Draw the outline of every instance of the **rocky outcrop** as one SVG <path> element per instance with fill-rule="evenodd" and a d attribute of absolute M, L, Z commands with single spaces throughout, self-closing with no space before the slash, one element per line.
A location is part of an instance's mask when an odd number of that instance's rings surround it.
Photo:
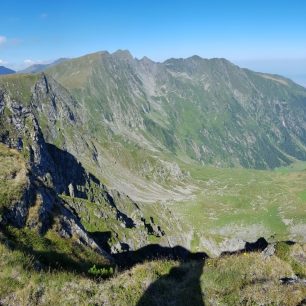
<path fill-rule="evenodd" d="M 0 89 L 0 140 L 10 148 L 14 148 L 21 152 L 27 160 L 28 166 L 28 185 L 24 192 L 23 198 L 4 214 L 1 222 L 19 227 L 27 226 L 33 228 L 37 228 L 42 235 L 56 222 L 58 234 L 65 238 L 77 237 L 78 242 L 101 252 L 105 257 L 106 254 L 99 244 L 99 239 L 95 242 L 95 236 L 86 231 L 82 223 L 82 215 L 88 215 L 89 207 L 84 206 L 84 201 L 96 206 L 95 214 L 100 223 L 111 218 L 113 223 L 108 223 L 109 228 L 112 232 L 113 237 L 107 241 L 108 247 L 115 251 L 120 251 L 125 248 L 132 249 L 147 244 L 149 235 L 160 236 L 164 234 L 160 227 L 144 216 L 137 204 L 126 196 L 115 191 L 111 191 L 93 175 L 87 172 L 79 161 L 70 153 L 46 142 L 37 120 L 40 112 L 48 116 L 48 120 L 56 121 L 60 115 L 72 121 L 78 120 L 69 107 L 62 104 L 63 99 L 71 99 L 66 92 L 62 92 L 54 80 L 47 79 L 45 75 L 42 75 L 32 87 L 32 96 L 29 104 L 25 105 L 24 101 L 13 98 L 9 89 Z M 132 230 L 137 239 L 131 239 L 128 232 Z M 49 132 L 53 133 L 51 126 Z"/>
<path fill-rule="evenodd" d="M 0 120 L 1 126 L 0 133 L 1 141 L 8 146 L 16 149 L 22 152 L 28 159 L 28 179 L 29 183 L 20 202 L 16 203 L 11 209 L 7 209 L 2 216 L 1 224 L 11 224 L 18 227 L 22 227 L 27 225 L 30 227 L 38 227 L 38 230 L 42 233 L 46 232 L 52 225 L 54 217 L 56 216 L 60 225 L 58 232 L 60 236 L 70 238 L 73 236 L 78 237 L 79 242 L 94 249 L 109 258 L 109 256 L 103 249 L 99 247 L 86 231 L 78 218 L 69 209 L 58 196 L 58 192 L 65 188 L 66 181 L 61 178 L 61 173 L 58 169 L 57 165 L 50 153 L 48 145 L 46 144 L 36 119 L 32 112 L 30 107 L 25 107 L 22 103 L 12 100 L 8 93 L 1 91 L 0 102 Z M 37 217 L 36 222 L 26 222 L 29 216 L 29 212 L 35 201 L 38 206 Z M 40 203 L 37 204 L 38 198 Z"/>

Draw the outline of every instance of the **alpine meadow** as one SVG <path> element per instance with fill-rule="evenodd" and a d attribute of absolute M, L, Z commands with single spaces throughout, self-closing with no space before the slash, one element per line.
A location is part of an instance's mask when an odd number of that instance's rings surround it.
<path fill-rule="evenodd" d="M 213 3 L 206 1 L 171 1 L 161 2 L 119 1 L 115 4 L 102 1 L 86 1 L 41 3 L 37 0 L 31 0 L 27 3 L 3 1 L 4 18 L 0 24 L 0 305 L 191 305 L 306 305 L 306 82 L 300 81 L 306 68 L 305 53 L 306 7 L 301 1 L 258 2 L 261 14 L 253 4 L 240 1 Z M 262 71 L 238 64 L 246 58 L 259 59 L 268 67 Z M 283 76 L 276 72 L 276 62 L 278 69 L 284 69 Z"/>

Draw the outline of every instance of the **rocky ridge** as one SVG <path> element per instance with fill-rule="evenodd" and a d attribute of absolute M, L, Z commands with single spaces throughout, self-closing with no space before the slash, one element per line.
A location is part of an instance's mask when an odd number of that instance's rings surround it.
<path fill-rule="evenodd" d="M 103 248 L 112 246 L 112 252 L 137 248 L 147 244 L 149 235 L 160 237 L 164 236 L 163 230 L 153 222 L 153 218 L 146 218 L 135 202 L 125 195 L 109 189 L 91 174 L 86 171 L 82 165 L 73 155 L 46 142 L 36 117 L 37 114 L 46 111 L 49 120 L 55 120 L 52 112 L 62 112 L 60 115 L 73 122 L 78 119 L 69 108 L 62 108 L 60 104 L 65 93 L 56 88 L 59 94 L 56 94 L 54 88 L 56 82 L 52 80 L 49 82 L 45 75 L 40 75 L 34 84 L 29 102 L 20 100 L 21 96 L 14 96 L 8 87 L 0 89 L 0 141 L 9 147 L 17 150 L 25 157 L 28 167 L 27 178 L 28 182 L 21 200 L 2 213 L 1 223 L 22 227 L 36 228 L 42 236 L 53 224 L 56 215 L 58 225 L 58 233 L 61 237 L 68 238 L 77 237 L 79 242 L 100 252 L 105 256 L 109 257 Z M 83 218 L 90 229 L 94 227 L 95 231 L 86 230 L 82 222 Z M 49 106 L 53 109 L 49 112 L 42 108 Z M 34 216 L 30 212 L 35 208 L 37 212 Z M 91 219 L 95 219 L 95 225 L 90 224 Z M 45 102 L 37 105 L 38 100 Z M 131 235 L 133 239 L 127 238 Z M 107 233 L 103 231 L 107 229 Z"/>

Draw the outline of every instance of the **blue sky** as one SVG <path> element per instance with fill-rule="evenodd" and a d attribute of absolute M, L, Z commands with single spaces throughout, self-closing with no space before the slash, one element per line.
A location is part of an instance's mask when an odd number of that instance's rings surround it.
<path fill-rule="evenodd" d="M 118 49 L 129 49 L 134 56 L 140 58 L 146 55 L 156 61 L 162 61 L 170 57 L 187 57 L 195 54 L 205 57 L 225 57 L 243 66 L 262 71 L 279 73 L 290 76 L 296 75 L 303 79 L 304 74 L 306 86 L 306 1 L 300 0 L 222 0 L 200 1 L 192 0 L 180 1 L 160 0 L 144 1 L 89 0 L 85 1 L 71 0 L 1 0 L 0 37 L 0 64 L 19 69 L 33 63 L 51 61 L 61 57 L 74 57 L 101 50 L 114 51 Z"/>

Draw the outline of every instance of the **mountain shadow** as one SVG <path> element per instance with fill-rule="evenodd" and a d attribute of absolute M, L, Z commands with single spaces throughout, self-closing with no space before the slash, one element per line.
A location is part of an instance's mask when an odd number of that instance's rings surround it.
<path fill-rule="evenodd" d="M 122 268 L 130 268 L 139 263 L 156 259 L 176 260 L 178 262 L 177 266 L 171 268 L 167 274 L 161 276 L 149 286 L 140 299 L 137 304 L 137 306 L 183 305 L 204 306 L 204 297 L 201 289 L 200 278 L 202 274 L 205 261 L 208 257 L 205 253 L 193 253 L 180 246 L 170 247 L 163 247 L 154 243 L 153 245 L 149 245 L 135 251 L 130 251 L 118 254 L 113 254 L 118 265 Z"/>
<path fill-rule="evenodd" d="M 200 280 L 203 270 L 204 260 L 194 260 L 189 262 L 180 262 L 179 266 L 173 268 L 165 275 L 160 277 L 153 283 L 149 286 L 138 302 L 136 306 L 153 306 L 168 305 L 183 306 L 187 305 L 198 306 L 204 306 L 204 296 L 202 292 Z"/>

